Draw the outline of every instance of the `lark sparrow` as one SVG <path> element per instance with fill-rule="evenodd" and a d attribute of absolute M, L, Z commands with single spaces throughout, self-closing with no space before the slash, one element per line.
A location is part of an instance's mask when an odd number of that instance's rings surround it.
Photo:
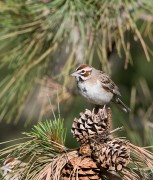
<path fill-rule="evenodd" d="M 119 89 L 116 85 L 111 79 L 109 75 L 102 71 L 98 70 L 93 67 L 86 64 L 81 64 L 72 75 L 73 76 L 76 78 L 80 94 L 84 97 L 91 103 L 97 105 L 105 105 L 112 101 L 119 105 L 125 112 L 129 112 L 130 110 L 120 99 L 118 96 L 121 96 Z"/>

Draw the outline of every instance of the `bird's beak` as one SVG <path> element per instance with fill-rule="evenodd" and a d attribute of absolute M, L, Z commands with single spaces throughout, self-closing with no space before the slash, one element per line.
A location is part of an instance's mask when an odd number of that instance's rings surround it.
<path fill-rule="evenodd" d="M 76 77 L 77 76 L 77 72 L 75 72 L 70 75 Z"/>

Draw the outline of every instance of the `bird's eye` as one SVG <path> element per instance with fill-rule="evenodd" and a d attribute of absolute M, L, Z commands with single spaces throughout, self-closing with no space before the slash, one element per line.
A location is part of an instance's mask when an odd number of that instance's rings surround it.
<path fill-rule="evenodd" d="M 83 70 L 82 69 L 81 74 L 84 74 L 85 72 L 85 70 Z"/>

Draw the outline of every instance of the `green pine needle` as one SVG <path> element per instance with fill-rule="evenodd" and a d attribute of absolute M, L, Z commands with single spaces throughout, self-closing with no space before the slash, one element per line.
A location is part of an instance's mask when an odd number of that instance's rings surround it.
<path fill-rule="evenodd" d="M 63 120 L 59 119 L 55 119 L 54 121 L 50 120 L 44 121 L 46 122 L 40 122 L 37 126 L 36 124 L 32 130 L 31 135 L 35 136 L 37 138 L 43 140 L 41 141 L 46 141 L 50 143 L 50 142 L 54 141 L 62 145 L 64 145 L 65 142 L 66 132 L 63 125 Z"/>

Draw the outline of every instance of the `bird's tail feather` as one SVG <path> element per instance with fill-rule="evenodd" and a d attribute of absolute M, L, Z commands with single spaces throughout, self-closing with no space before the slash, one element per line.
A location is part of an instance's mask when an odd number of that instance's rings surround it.
<path fill-rule="evenodd" d="M 115 103 L 118 104 L 118 105 L 123 111 L 127 113 L 131 111 L 130 108 L 125 105 L 120 99 L 121 98 L 115 97 L 114 100 Z"/>

